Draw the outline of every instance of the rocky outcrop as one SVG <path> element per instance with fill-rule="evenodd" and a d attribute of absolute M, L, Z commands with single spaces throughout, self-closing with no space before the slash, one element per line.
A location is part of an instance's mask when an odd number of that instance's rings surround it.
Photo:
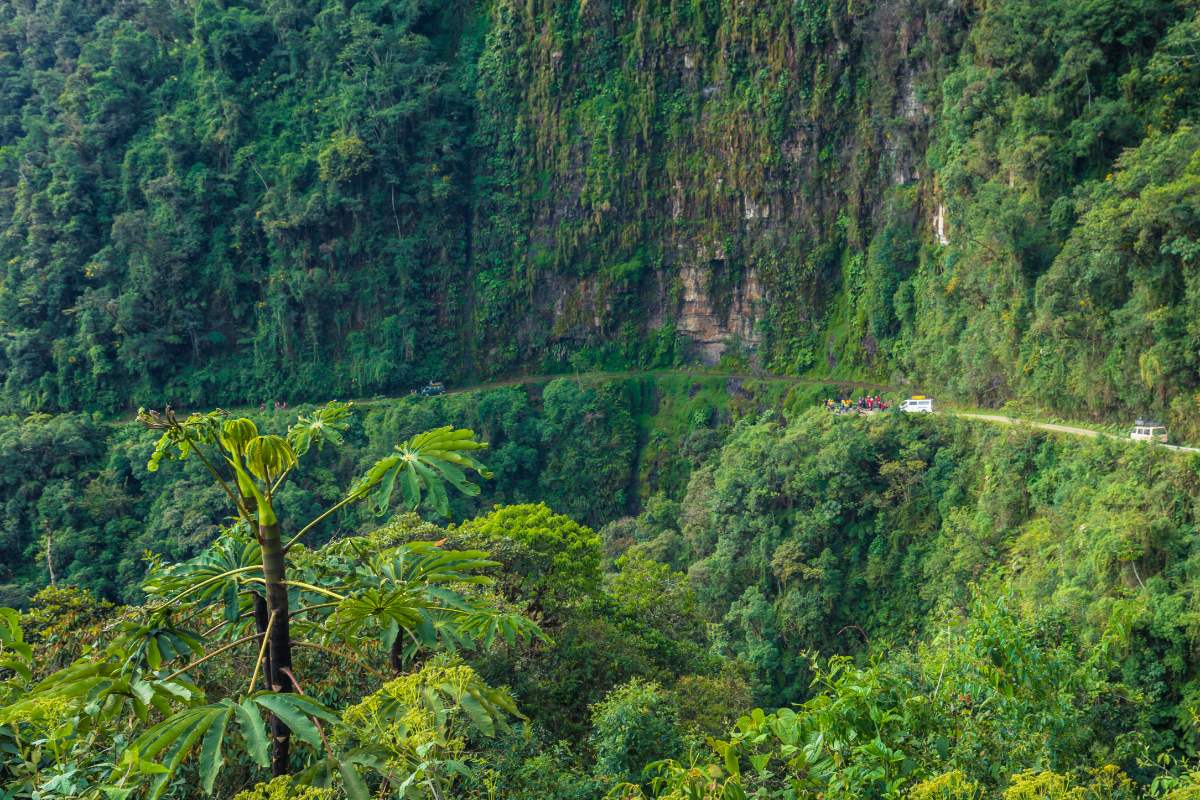
<path fill-rule="evenodd" d="M 732 342 L 752 348 L 758 344 L 759 337 L 755 329 L 763 300 L 763 293 L 756 274 L 752 270 L 734 288 L 729 298 L 715 298 L 711 291 L 711 272 L 696 265 L 680 268 L 681 300 L 676 321 L 677 330 L 691 341 L 694 353 L 704 363 L 716 363 Z"/>

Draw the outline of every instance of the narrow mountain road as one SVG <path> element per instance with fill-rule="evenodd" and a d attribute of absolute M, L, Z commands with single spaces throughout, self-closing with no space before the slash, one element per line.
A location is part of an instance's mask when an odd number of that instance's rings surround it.
<path fill-rule="evenodd" d="M 722 371 L 700 369 L 665 368 L 649 370 L 602 371 L 522 375 L 447 388 L 441 396 L 462 394 L 508 387 L 545 383 L 558 379 L 571 379 L 597 381 L 656 376 L 676 376 L 764 382 L 776 384 L 829 386 L 841 389 L 858 389 L 882 392 L 905 391 L 896 387 L 862 380 L 789 376 L 765 373 Z M 415 388 L 410 394 L 379 395 L 349 399 L 358 407 L 368 407 L 383 403 L 391 403 L 412 396 L 419 396 Z M 257 407 L 248 404 L 224 407 L 224 411 L 235 414 L 253 413 Z M 121 424 L 135 420 L 134 417 L 113 421 Z M 176 408 L 177 413 L 184 414 L 190 409 Z"/>
<path fill-rule="evenodd" d="M 987 414 L 971 412 L 961 412 L 951 411 L 952 415 L 966 419 L 972 419 L 1007 425 L 1026 425 L 1036 429 L 1090 438 L 1098 438 L 1103 437 L 1133 443 L 1133 440 L 1111 434 L 1090 429 L 1053 423 L 1045 423 L 1035 422 L 994 414 Z M 1155 446 L 1182 452 L 1200 453 L 1200 448 L 1154 442 Z"/>
<path fill-rule="evenodd" d="M 573 376 L 582 379 L 598 379 L 605 380 L 656 375 L 676 375 L 810 385 L 826 385 L 876 391 L 896 392 L 902 390 L 893 386 L 862 381 L 799 377 L 746 372 L 693 371 L 680 369 L 662 369 L 580 373 Z M 952 416 L 1003 425 L 1025 425 L 1040 430 L 1087 438 L 1105 437 L 1134 444 L 1133 439 L 1087 428 L 1055 423 L 1044 423 L 994 414 L 964 411 L 949 411 Z M 553 375 L 535 375 L 512 378 L 490 383 L 452 389 L 447 394 L 475 391 L 483 389 L 543 382 L 572 375 L 557 374 Z M 1154 446 L 1185 453 L 1200 453 L 1200 448 L 1154 442 Z"/>
<path fill-rule="evenodd" d="M 602 381 L 657 376 L 670 376 L 763 382 L 777 384 L 823 386 L 884 392 L 904 391 L 890 385 L 851 379 L 789 376 L 765 373 L 677 369 L 666 368 L 651 370 L 595 371 L 575 373 L 537 374 L 519 376 L 448 388 L 442 395 L 455 395 L 501 388 L 551 382 L 557 379 L 570 379 L 594 381 Z M 378 395 L 373 397 L 353 399 L 357 406 L 369 406 L 376 403 L 392 402 L 405 396 Z"/>
<path fill-rule="evenodd" d="M 580 380 L 610 380 L 660 375 L 752 381 L 798 385 L 822 385 L 846 389 L 850 388 L 889 393 L 909 391 L 894 386 L 857 380 L 829 378 L 785 376 L 766 373 L 677 369 L 598 371 L 574 373 L 524 375 L 451 388 L 445 394 L 452 395 L 506 387 L 542 383 L 561 378 L 574 378 Z M 950 410 L 943 413 L 961 418 L 1002 425 L 1025 426 L 1045 431 L 1087 438 L 1104 437 L 1135 444 L 1126 437 L 1077 426 L 1033 421 L 996 414 Z M 369 406 L 379 403 L 393 402 L 405 396 L 379 396 L 354 400 L 356 405 Z M 1185 453 L 1200 453 L 1200 448 L 1155 442 L 1154 446 Z"/>

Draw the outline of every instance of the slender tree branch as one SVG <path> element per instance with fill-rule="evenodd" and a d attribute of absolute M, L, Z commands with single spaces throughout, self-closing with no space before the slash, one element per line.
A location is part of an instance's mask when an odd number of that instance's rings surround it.
<path fill-rule="evenodd" d="M 306 695 L 300 683 L 290 668 L 285 667 L 280 670 L 287 675 L 292 684 L 295 691 L 301 695 Z"/>
<path fill-rule="evenodd" d="M 291 466 L 283 472 L 269 488 L 268 493 L 268 498 L 274 494 L 279 488 L 286 477 L 292 470 Z"/>
<path fill-rule="evenodd" d="M 344 601 L 346 597 L 330 590 L 310 584 L 298 581 L 290 580 L 285 580 L 283 583 L 288 586 L 292 586 L 331 597 L 338 601 Z"/>
<path fill-rule="evenodd" d="M 232 576 L 255 570 L 262 570 L 262 565 L 251 565 L 230 570 L 204 580 L 199 583 L 189 587 L 173 597 L 162 603 L 149 609 L 151 613 L 176 603 L 181 599 L 194 592 L 206 586 Z"/>
<path fill-rule="evenodd" d="M 211 652 L 180 669 L 172 673 L 162 680 L 167 681 L 171 680 L 216 656 L 237 646 L 258 638 L 259 634 L 256 633 L 251 635 L 241 638 L 225 645 Z"/>
<path fill-rule="evenodd" d="M 248 687 L 247 693 L 253 692 L 253 690 L 258 678 L 260 668 L 263 662 L 269 640 L 269 636 L 275 619 L 275 614 L 271 613 L 266 628 L 262 635 L 262 642 L 260 648 Z"/>
<path fill-rule="evenodd" d="M 856 624 L 851 624 L 845 626 L 838 631 L 836 635 L 840 636 L 842 634 L 846 631 L 852 629 L 856 630 L 863 638 L 866 644 L 870 646 L 870 640 L 865 630 L 860 626 Z"/>
<path fill-rule="evenodd" d="M 316 593 L 325 595 L 334 598 L 339 601 L 347 599 L 346 597 L 330 590 L 310 584 L 298 581 L 292 581 L 286 580 L 281 582 L 287 586 L 291 586 Z M 252 582 L 266 584 L 265 578 L 254 577 L 246 580 Z"/>
<path fill-rule="evenodd" d="M 285 544 L 283 549 L 285 553 L 289 551 L 292 546 L 312 529 L 337 511 L 355 501 L 361 499 L 361 495 L 350 495 L 332 506 L 307 524 L 294 536 Z"/>
<path fill-rule="evenodd" d="M 259 177 L 260 181 L 264 187 L 264 191 L 269 193 L 271 189 L 253 159 L 251 157 L 248 162 L 255 174 Z"/>
<path fill-rule="evenodd" d="M 935 701 L 938 696 L 946 664 L 946 660 L 944 657 L 939 670 L 939 674 L 934 688 L 933 697 Z"/>

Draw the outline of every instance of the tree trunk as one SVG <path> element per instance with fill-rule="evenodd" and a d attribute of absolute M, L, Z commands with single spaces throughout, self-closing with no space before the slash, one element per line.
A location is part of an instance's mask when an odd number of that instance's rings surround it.
<path fill-rule="evenodd" d="M 262 549 L 264 578 L 266 583 L 266 600 L 269 619 L 273 618 L 269 625 L 268 658 L 266 673 L 271 690 L 277 692 L 295 691 L 290 678 L 291 660 L 288 593 L 285 584 L 285 562 L 278 523 L 259 525 L 259 538 Z M 277 777 L 289 773 L 290 740 L 291 730 L 279 719 L 272 714 L 271 722 L 272 738 L 272 774 Z"/>
<path fill-rule="evenodd" d="M 404 665 L 402 659 L 404 630 L 399 630 L 390 650 L 390 664 L 395 674 L 398 676 L 403 672 Z"/>
<path fill-rule="evenodd" d="M 269 614 L 265 597 L 257 592 L 252 593 L 254 609 L 254 616 L 257 632 L 260 636 L 266 633 L 269 620 Z M 264 655 L 263 661 L 264 675 L 264 682 L 269 690 L 270 670 L 270 659 L 269 652 Z M 257 687 L 251 687 L 252 691 Z"/>

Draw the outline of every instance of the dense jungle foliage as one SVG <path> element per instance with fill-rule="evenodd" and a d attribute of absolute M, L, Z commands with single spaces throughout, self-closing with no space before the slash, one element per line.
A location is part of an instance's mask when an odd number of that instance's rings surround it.
<path fill-rule="evenodd" d="M 746 354 L 773 371 L 908 378 L 979 403 L 1019 398 L 1075 416 L 1124 418 L 1143 411 L 1166 416 L 1181 434 L 1197 431 L 1197 99 L 1200 95 L 1200 23 L 1191 0 L 1001 0 L 997 2 L 764 0 L 751 6 L 731 0 L 369 0 L 35 1 L 0 5 L 0 254 L 6 267 L 0 279 L 0 406 L 11 412 L 135 409 L 139 404 L 296 401 L 404 390 L 431 377 L 464 380 L 527 368 L 666 366 L 701 355 Z"/>
<path fill-rule="evenodd" d="M 383 404 L 337 420 L 336 444 L 300 447 L 321 409 L 259 420 L 305 454 L 295 489 L 273 495 L 284 531 L 337 501 L 348 479 L 388 452 L 371 441 L 397 441 L 432 418 L 487 420 L 496 445 L 479 456 L 494 472 L 485 494 L 454 501 L 461 522 L 436 524 L 402 513 L 380 527 L 370 510 L 336 516 L 330 530 L 313 529 L 291 561 L 295 677 L 304 693 L 246 689 L 260 649 L 252 627 L 256 548 L 240 522 L 220 517 L 221 488 L 209 495 L 194 457 L 144 473 L 154 436 L 117 430 L 118 451 L 143 476 L 178 472 L 170 495 L 151 506 L 190 508 L 167 519 L 207 520 L 211 530 L 144 532 L 137 545 L 159 549 L 145 578 L 128 566 L 127 607 L 100 600 L 99 571 L 60 562 L 58 582 L 1 624 L 0 729 L 6 790 L 12 797 L 165 797 L 314 798 L 360 797 L 469 798 L 1192 798 L 1199 792 L 1195 592 L 1199 458 L 1112 440 L 1082 440 L 937 417 L 828 415 L 795 389 L 782 399 L 764 387 L 712 384 L 667 375 L 659 381 L 552 382 L 535 401 L 524 388 Z M 641 497 L 636 515 L 611 505 L 584 523 L 525 496 L 554 492 L 556 469 L 621 477 Z M 261 715 L 280 714 L 294 730 L 289 772 L 268 783 Z M 521 445 L 520 426 L 546 431 L 556 402 L 588 405 L 573 417 L 588 428 Z M 535 626 L 536 635 L 507 637 L 445 617 L 448 602 L 475 615 Z M 582 483 L 555 504 L 609 490 Z M 542 474 L 512 469 L 523 446 Z M 413 644 L 399 662 L 394 645 L 408 630 Z M 669 432 L 672 453 L 657 452 L 652 442 Z M 574 451 L 586 454 L 557 465 L 554 456 Z"/>
<path fill-rule="evenodd" d="M 658 376 L 617 381 L 559 379 L 544 385 L 493 389 L 432 399 L 370 402 L 351 418 L 342 448 L 309 454 L 312 467 L 288 482 L 275 502 L 284 521 L 310 517 L 356 475 L 411 435 L 448 423 L 477 430 L 490 445 L 486 461 L 493 475 L 478 497 L 450 496 L 451 517 L 459 520 L 483 513 L 498 503 L 542 502 L 595 528 L 630 513 L 661 488 L 680 496 L 692 467 L 718 447 L 730 420 L 782 402 L 787 385 L 711 378 L 694 381 L 669 373 Z M 222 495 L 199 463 L 189 460 L 172 472 L 147 470 L 144 452 L 152 438 L 135 423 L 109 423 L 83 413 L 0 418 L 0 594 L 0 604 L 16 604 L 53 579 L 76 585 L 112 600 L 138 601 L 147 550 L 171 559 L 189 559 L 209 544 L 223 524 Z M 367 531 L 379 522 L 368 508 L 347 508 L 319 529 L 316 536 L 327 539 L 334 531 Z M 298 412 L 271 408 L 248 413 L 264 433 L 282 433 Z M 791 402 L 807 404 L 819 387 L 804 388 Z"/>
<path fill-rule="evenodd" d="M 1084 440 L 945 417 L 829 415 L 816 402 L 867 381 L 990 407 L 1007 403 L 1100 423 L 1159 415 L 1177 438 L 1200 440 L 1200 3 L 1178 0 L 0 0 L 0 800 L 234 798 L 238 800 L 636 800 L 1111 800 L 1200 798 L 1200 456 L 1108 439 Z M 430 399 L 403 394 L 436 379 L 489 387 Z M 723 358 L 723 375 L 675 369 Z M 561 375 L 505 385 L 513 374 Z"/>

